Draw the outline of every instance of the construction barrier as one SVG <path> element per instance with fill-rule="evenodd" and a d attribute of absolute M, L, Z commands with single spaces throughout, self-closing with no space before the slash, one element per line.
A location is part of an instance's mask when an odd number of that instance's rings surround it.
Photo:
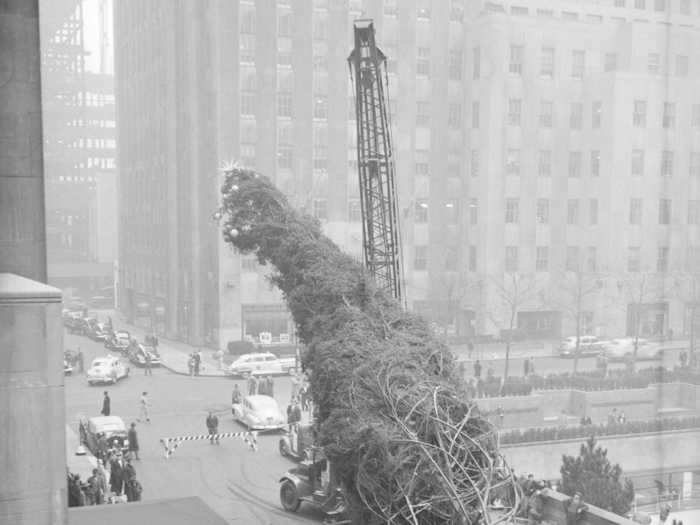
<path fill-rule="evenodd" d="M 223 438 L 240 438 L 248 445 L 251 450 L 257 451 L 257 432 L 230 432 L 214 434 L 203 434 L 191 436 L 181 436 L 177 437 L 161 438 L 160 441 L 164 447 L 166 460 L 170 458 L 181 442 L 187 441 L 206 440 L 211 440 L 218 441 Z"/>

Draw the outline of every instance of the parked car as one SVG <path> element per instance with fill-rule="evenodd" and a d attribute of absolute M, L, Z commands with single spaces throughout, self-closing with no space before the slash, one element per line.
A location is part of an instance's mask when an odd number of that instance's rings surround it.
<path fill-rule="evenodd" d="M 135 350 L 131 351 L 128 356 L 131 363 L 141 367 L 146 365 L 146 354 L 148 353 L 151 358 L 151 366 L 160 366 L 161 363 L 159 354 L 155 348 L 151 346 L 147 346 L 139 343 Z"/>
<path fill-rule="evenodd" d="M 112 333 L 110 337 L 105 340 L 104 345 L 107 349 L 121 352 L 122 353 L 126 352 L 130 344 L 131 339 L 130 332 L 123 330 L 119 330 Z"/>
<path fill-rule="evenodd" d="M 233 417 L 251 430 L 275 430 L 284 429 L 287 425 L 287 419 L 274 398 L 264 395 L 251 395 L 243 398 L 241 402 L 232 404 L 232 411 Z"/>
<path fill-rule="evenodd" d="M 73 366 L 69 363 L 69 361 L 64 358 L 64 375 L 71 375 L 73 370 Z"/>
<path fill-rule="evenodd" d="M 235 360 L 224 370 L 226 374 L 232 376 L 245 377 L 249 375 L 275 375 L 290 374 L 294 372 L 296 368 L 296 358 L 279 358 L 270 352 L 246 354 L 241 356 Z"/>
<path fill-rule="evenodd" d="M 579 357 L 596 356 L 603 352 L 605 349 L 606 342 L 595 336 L 589 335 L 583 335 L 579 337 Z M 559 346 L 559 356 L 565 358 L 572 358 L 576 356 L 576 336 L 572 336 L 564 339 Z"/>
<path fill-rule="evenodd" d="M 92 385 L 98 383 L 110 383 L 114 384 L 120 379 L 128 377 L 130 371 L 129 367 L 122 362 L 119 358 L 110 355 L 94 359 L 87 373 L 88 384 Z"/>
<path fill-rule="evenodd" d="M 99 439 L 98 435 L 103 433 L 107 446 L 106 448 L 111 448 L 115 445 L 124 452 L 128 450 L 128 433 L 124 422 L 119 416 L 99 416 L 90 418 L 82 417 L 79 422 L 79 432 L 80 442 L 86 446 L 95 456 L 99 455 L 100 449 Z"/>
<path fill-rule="evenodd" d="M 606 346 L 605 354 L 609 361 L 625 361 L 631 358 L 634 354 L 634 350 L 635 338 L 631 337 L 613 339 Z M 661 347 L 659 343 L 651 342 L 645 339 L 638 339 L 637 354 L 637 360 L 653 360 L 660 359 L 662 355 Z"/>
<path fill-rule="evenodd" d="M 89 324 L 86 335 L 91 339 L 98 342 L 102 341 L 106 341 L 111 335 L 111 331 L 106 327 L 104 323 L 93 322 Z"/>

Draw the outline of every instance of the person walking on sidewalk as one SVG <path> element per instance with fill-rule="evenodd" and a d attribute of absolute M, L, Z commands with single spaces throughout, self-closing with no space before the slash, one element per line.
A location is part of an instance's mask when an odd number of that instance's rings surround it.
<path fill-rule="evenodd" d="M 220 444 L 218 436 L 218 426 L 219 422 L 218 417 L 209 411 L 208 415 L 206 419 L 206 424 L 208 432 L 210 436 L 210 444 Z"/>
<path fill-rule="evenodd" d="M 149 412 L 150 402 L 147 396 L 147 392 L 144 390 L 140 399 L 140 411 L 138 421 L 140 422 L 144 420 L 147 422 L 150 422 L 150 417 Z"/>
<path fill-rule="evenodd" d="M 194 353 L 194 375 L 199 377 L 200 373 L 201 359 L 201 355 L 199 351 L 198 351 Z"/>
<path fill-rule="evenodd" d="M 138 438 L 136 430 L 136 426 L 133 421 L 130 428 L 128 432 L 129 450 L 130 454 L 137 460 L 140 460 L 138 453 L 139 451 L 139 447 Z"/>
<path fill-rule="evenodd" d="M 195 362 L 194 353 L 190 353 L 188 359 L 188 366 L 189 376 L 194 376 L 194 366 Z"/>
<path fill-rule="evenodd" d="M 84 373 L 84 356 L 79 346 L 77 354 L 77 361 L 79 372 L 80 374 Z"/>
<path fill-rule="evenodd" d="M 236 383 L 232 392 L 232 404 L 240 404 L 242 401 L 242 397 L 241 393 L 239 389 L 239 385 Z"/>
<path fill-rule="evenodd" d="M 108 391 L 104 391 L 104 395 L 101 413 L 101 415 L 105 416 L 109 416 L 111 412 L 111 400 L 109 396 Z"/>
<path fill-rule="evenodd" d="M 150 352 L 147 350 L 145 350 L 145 358 L 144 375 L 148 375 L 152 376 L 152 360 Z"/>

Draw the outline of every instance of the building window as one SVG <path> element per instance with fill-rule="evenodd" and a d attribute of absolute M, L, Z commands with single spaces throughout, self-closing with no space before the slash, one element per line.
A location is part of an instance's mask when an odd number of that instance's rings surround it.
<path fill-rule="evenodd" d="M 520 171 L 520 149 L 510 149 L 507 151 L 506 168 L 506 173 L 510 175 L 519 175 Z"/>
<path fill-rule="evenodd" d="M 549 213 L 550 203 L 549 199 L 539 198 L 541 199 L 537 199 L 536 206 L 536 214 L 537 222 L 541 224 L 549 224 Z"/>
<path fill-rule="evenodd" d="M 644 173 L 644 151 L 639 149 L 632 150 L 631 165 L 631 176 L 642 176 Z"/>
<path fill-rule="evenodd" d="M 591 153 L 591 176 L 596 177 L 600 175 L 600 150 L 592 150 Z"/>
<path fill-rule="evenodd" d="M 240 22 L 240 34 L 255 34 L 255 28 L 256 14 L 254 6 L 241 6 Z"/>
<path fill-rule="evenodd" d="M 638 9 L 642 9 L 642 10 L 646 8 L 646 0 L 635 0 L 634 5 L 635 8 Z"/>
<path fill-rule="evenodd" d="M 470 198 L 469 208 L 470 224 L 475 225 L 478 223 L 478 199 L 474 198 Z"/>
<path fill-rule="evenodd" d="M 696 245 L 688 245 L 686 253 L 686 269 L 688 272 L 695 273 L 697 272 L 697 268 L 700 267 L 700 246 Z"/>
<path fill-rule="evenodd" d="M 313 112 L 314 118 L 323 119 L 328 119 L 328 100 L 326 96 L 316 95 L 314 98 L 314 108 Z"/>
<path fill-rule="evenodd" d="M 690 4 L 690 0 L 680 0 L 680 13 L 684 15 L 688 15 L 691 13 Z"/>
<path fill-rule="evenodd" d="M 575 151 L 569 153 L 569 162 L 568 171 L 569 177 L 577 178 L 581 176 L 581 152 Z"/>
<path fill-rule="evenodd" d="M 448 200 L 445 204 L 446 223 L 450 225 L 454 225 L 458 223 L 459 213 L 458 201 L 454 200 Z"/>
<path fill-rule="evenodd" d="M 579 247 L 575 246 L 567 246 L 566 255 L 566 263 L 565 263 L 567 271 L 575 272 L 579 271 L 579 259 L 580 261 L 579 252 Z"/>
<path fill-rule="evenodd" d="M 278 93 L 278 108 L 277 114 L 281 117 L 292 117 L 292 95 L 289 93 Z"/>
<path fill-rule="evenodd" d="M 572 53 L 572 68 L 571 77 L 582 79 L 584 74 L 585 68 L 585 51 L 579 50 L 573 50 Z"/>
<path fill-rule="evenodd" d="M 515 246 L 507 246 L 505 249 L 505 271 L 509 273 L 514 273 L 518 271 L 518 248 Z"/>
<path fill-rule="evenodd" d="M 281 144 L 278 148 L 278 167 L 284 169 L 293 169 L 293 149 L 289 146 L 281 146 Z"/>
<path fill-rule="evenodd" d="M 659 224 L 666 225 L 670 224 L 671 216 L 671 199 L 659 199 Z"/>
<path fill-rule="evenodd" d="M 473 103 L 472 101 L 472 128 L 477 129 L 479 128 L 480 119 L 479 118 L 480 109 L 480 105 L 478 101 L 474 101 Z"/>
<path fill-rule="evenodd" d="M 665 177 L 669 177 L 673 175 L 673 151 L 664 150 L 662 153 L 661 171 L 661 175 Z"/>
<path fill-rule="evenodd" d="M 646 101 L 640 100 L 634 100 L 633 119 L 633 125 L 636 127 L 646 127 Z"/>
<path fill-rule="evenodd" d="M 668 129 L 675 127 L 676 111 L 676 104 L 674 103 L 665 102 L 663 110 L 663 127 Z"/>
<path fill-rule="evenodd" d="M 419 47 L 417 51 L 416 74 L 420 76 L 430 76 L 430 48 L 426 47 Z"/>
<path fill-rule="evenodd" d="M 628 259 L 627 266 L 628 272 L 639 272 L 641 265 L 641 247 L 628 247 Z"/>
<path fill-rule="evenodd" d="M 690 152 L 689 169 L 689 176 L 700 176 L 700 152 Z"/>
<path fill-rule="evenodd" d="M 583 104 L 579 102 L 571 103 L 570 124 L 570 128 L 579 130 L 582 128 L 583 114 Z"/>
<path fill-rule="evenodd" d="M 456 103 L 450 103 L 448 109 L 448 126 L 453 129 L 459 129 L 461 126 L 461 105 Z"/>
<path fill-rule="evenodd" d="M 242 143 L 240 147 L 240 152 L 241 162 L 245 167 L 254 168 L 256 165 L 256 156 L 255 145 L 251 144 L 246 144 Z"/>
<path fill-rule="evenodd" d="M 327 219 L 327 199 L 313 199 L 313 216 L 319 220 L 323 221 Z"/>
<path fill-rule="evenodd" d="M 569 199 L 567 203 L 567 225 L 577 225 L 579 221 L 579 203 L 578 199 Z"/>
<path fill-rule="evenodd" d="M 510 45 L 509 73 L 518 75 L 522 75 L 523 61 L 523 54 L 524 50 L 523 46 L 515 45 Z"/>
<path fill-rule="evenodd" d="M 606 72 L 615 71 L 617 68 L 617 53 L 606 53 L 604 60 L 604 69 Z"/>
<path fill-rule="evenodd" d="M 478 177 L 480 169 L 480 151 L 477 149 L 473 149 L 471 152 L 471 177 Z"/>
<path fill-rule="evenodd" d="M 520 99 L 510 98 L 508 105 L 508 124 L 512 126 L 520 126 L 521 122 L 521 116 L 522 100 Z"/>
<path fill-rule="evenodd" d="M 424 199 L 420 199 L 415 202 L 414 221 L 416 223 L 428 223 L 428 201 Z"/>
<path fill-rule="evenodd" d="M 669 247 L 665 246 L 659 246 L 657 253 L 657 264 L 656 266 L 657 272 L 664 272 L 668 271 L 669 253 Z"/>
<path fill-rule="evenodd" d="M 597 248 L 594 246 L 588 247 L 587 254 L 586 264 L 586 268 L 587 272 L 597 272 Z"/>
<path fill-rule="evenodd" d="M 654 5 L 655 12 L 656 11 L 665 11 L 666 9 L 666 1 L 664 0 L 655 0 Z"/>
<path fill-rule="evenodd" d="M 454 80 L 459 81 L 462 77 L 462 70 L 463 56 L 461 51 L 457 50 L 451 50 L 449 54 L 449 70 L 448 72 L 450 80 Z"/>
<path fill-rule="evenodd" d="M 600 128 L 601 124 L 602 108 L 602 102 L 598 101 L 594 101 L 592 104 L 592 128 L 596 129 Z"/>
<path fill-rule="evenodd" d="M 415 246 L 414 259 L 414 270 L 418 271 L 422 271 L 427 269 L 427 260 L 428 250 L 427 246 Z"/>
<path fill-rule="evenodd" d="M 515 224 L 519 222 L 519 203 L 518 199 L 509 198 L 506 199 L 505 222 L 511 224 Z"/>
<path fill-rule="evenodd" d="M 649 53 L 648 58 L 647 69 L 649 74 L 653 74 L 654 75 L 659 74 L 660 70 L 660 53 Z"/>
<path fill-rule="evenodd" d="M 241 91 L 241 115 L 255 115 L 256 111 L 256 96 L 255 92 L 247 91 Z"/>
<path fill-rule="evenodd" d="M 291 37 L 293 33 L 293 16 L 290 10 L 279 11 L 277 19 L 278 23 L 278 36 L 283 37 Z"/>
<path fill-rule="evenodd" d="M 470 272 L 476 272 L 477 270 L 477 250 L 476 246 L 470 245 L 469 248 L 469 257 L 468 268 Z"/>
<path fill-rule="evenodd" d="M 535 268 L 537 272 L 548 272 L 548 259 L 549 251 L 548 246 L 536 246 L 536 261 Z"/>
<path fill-rule="evenodd" d="M 361 211 L 361 204 L 359 199 L 350 199 L 348 202 L 348 222 L 361 222 L 362 218 Z"/>
<path fill-rule="evenodd" d="M 547 177 L 551 176 L 552 160 L 551 150 L 539 150 L 538 171 L 538 175 L 541 176 Z"/>
<path fill-rule="evenodd" d="M 480 75 L 480 47 L 475 47 L 472 51 L 472 55 L 473 61 L 472 59 L 473 71 L 473 79 L 479 79 Z"/>
<path fill-rule="evenodd" d="M 554 74 L 554 64 L 555 52 L 554 48 L 550 47 L 542 47 L 541 63 L 540 74 L 545 77 L 553 78 Z"/>
<path fill-rule="evenodd" d="M 598 199 L 592 198 L 589 202 L 589 207 L 590 225 L 598 225 Z"/>
<path fill-rule="evenodd" d="M 447 173 L 448 177 L 454 178 L 456 179 L 461 178 L 461 167 L 459 163 L 455 162 L 449 162 L 447 168 Z"/>
<path fill-rule="evenodd" d="M 688 76 L 688 64 L 689 66 L 688 56 L 684 55 L 676 55 L 676 76 L 683 77 Z"/>
<path fill-rule="evenodd" d="M 447 246 L 445 256 L 445 261 L 444 265 L 445 271 L 452 272 L 456 271 L 458 266 L 459 256 L 459 248 L 456 246 Z"/>
<path fill-rule="evenodd" d="M 630 200 L 629 223 L 632 225 L 640 225 L 642 220 L 642 199 L 638 198 L 633 198 Z"/>
<path fill-rule="evenodd" d="M 328 167 L 328 155 L 327 146 L 323 145 L 314 145 L 313 150 L 313 169 L 320 171 L 326 171 Z"/>
<path fill-rule="evenodd" d="M 696 127 L 694 128 L 700 127 L 700 104 L 693 104 L 692 106 L 691 117 L 691 123 L 692 127 Z"/>
<path fill-rule="evenodd" d="M 254 63 L 256 50 L 255 49 L 255 35 L 251 34 L 241 34 L 239 38 L 240 42 L 240 54 L 239 58 L 241 63 Z"/>
<path fill-rule="evenodd" d="M 315 40 L 324 40 L 328 38 L 328 17 L 324 14 L 317 13 L 314 14 L 312 33 Z"/>
<path fill-rule="evenodd" d="M 539 121 L 541 127 L 547 128 L 551 128 L 553 125 L 553 102 L 549 101 L 541 101 L 540 108 L 540 117 Z"/>
<path fill-rule="evenodd" d="M 416 121 L 416 125 L 420 127 L 430 127 L 430 102 L 421 101 L 417 102 Z"/>
<path fill-rule="evenodd" d="M 415 171 L 416 175 L 429 176 L 429 154 L 427 150 L 416 150 L 414 155 L 415 165 Z"/>
<path fill-rule="evenodd" d="M 687 220 L 688 224 L 695 225 L 700 224 L 700 200 L 688 200 L 688 213 Z"/>

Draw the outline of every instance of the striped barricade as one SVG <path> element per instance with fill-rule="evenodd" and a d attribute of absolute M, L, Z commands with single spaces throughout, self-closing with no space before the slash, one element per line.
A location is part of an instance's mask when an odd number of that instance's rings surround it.
<path fill-rule="evenodd" d="M 160 440 L 165 450 L 165 456 L 168 460 L 180 444 L 185 441 L 210 440 L 218 441 L 224 438 L 240 438 L 248 445 L 251 450 L 257 451 L 257 432 L 245 432 L 230 432 L 214 434 L 204 434 L 189 436 L 183 436 L 163 438 Z"/>

